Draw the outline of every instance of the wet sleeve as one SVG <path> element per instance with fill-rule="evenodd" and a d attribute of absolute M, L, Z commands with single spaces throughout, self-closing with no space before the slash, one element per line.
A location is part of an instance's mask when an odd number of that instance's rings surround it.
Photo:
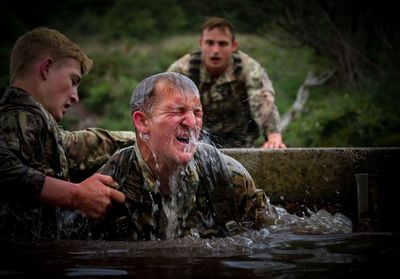
<path fill-rule="evenodd" d="M 117 170 L 120 166 L 119 152 L 118 151 L 112 155 L 96 172 L 104 175 L 108 175 L 112 177 L 113 177 L 114 180 L 116 180 L 116 176 Z"/>
<path fill-rule="evenodd" d="M 273 223 L 275 217 L 273 209 L 269 202 L 269 198 L 262 189 L 257 189 L 251 176 L 241 163 L 227 155 L 227 163 L 232 185 L 233 184 L 239 210 L 239 220 L 243 223 L 250 224 L 251 227 L 255 228 L 259 228 Z"/>
<path fill-rule="evenodd" d="M 34 201 L 39 196 L 43 186 L 45 178 L 43 167 L 40 163 L 42 160 L 45 137 L 43 133 L 46 130 L 42 119 L 31 113 L 15 111 L 2 114 L 0 118 L 1 127 L 0 128 L 0 188 L 1 198 L 7 200 L 27 200 Z"/>
<path fill-rule="evenodd" d="M 227 162 L 227 166 L 231 182 L 234 187 L 235 194 L 237 198 L 238 204 L 246 196 L 252 195 L 256 190 L 255 184 L 250 174 L 249 173 L 240 162 L 230 156 L 224 155 L 225 161 Z"/>
<path fill-rule="evenodd" d="M 62 131 L 63 145 L 66 151 L 66 154 L 70 170 L 75 171 L 92 169 L 96 170 L 109 159 L 112 154 L 119 149 L 134 144 L 136 140 L 135 133 L 128 131 L 110 131 L 98 128 L 91 128 L 79 131 Z"/>
<path fill-rule="evenodd" d="M 142 192 L 143 179 L 142 172 L 137 159 L 134 146 L 122 149 L 113 154 L 110 158 L 98 171 L 98 173 L 111 176 L 119 184 L 116 188 L 124 193 L 127 199 L 125 203 L 132 205 L 131 201 L 136 201 Z"/>
<path fill-rule="evenodd" d="M 263 135 L 267 138 L 268 134 L 273 133 L 280 132 L 279 122 L 280 118 L 279 112 L 275 103 L 275 92 L 272 83 L 265 70 L 261 67 L 259 63 L 252 59 L 249 60 L 245 67 L 244 71 L 247 92 L 248 92 L 250 106 L 252 115 L 254 119 L 263 131 Z"/>
<path fill-rule="evenodd" d="M 27 200 L 31 202 L 35 202 L 43 187 L 45 179 L 45 174 L 33 168 L 31 168 L 21 162 L 19 158 L 8 149 L 3 146 L 3 144 L 0 144 L 0 191 L 1 199 L 8 201 Z"/>

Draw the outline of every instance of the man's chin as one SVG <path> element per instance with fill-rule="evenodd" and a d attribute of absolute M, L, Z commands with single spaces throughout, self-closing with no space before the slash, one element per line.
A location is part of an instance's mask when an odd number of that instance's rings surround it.
<path fill-rule="evenodd" d="M 57 115 L 53 115 L 53 116 L 57 123 L 59 123 L 63 118 L 65 113 L 63 113 L 65 112 L 61 113 Z"/>
<path fill-rule="evenodd" d="M 194 155 L 194 150 L 190 152 L 179 152 L 178 157 L 177 155 L 178 164 L 182 164 L 184 165 L 188 163 L 193 159 Z"/>
<path fill-rule="evenodd" d="M 221 67 L 220 63 L 216 61 L 210 61 L 208 64 L 208 68 L 214 70 L 219 70 Z"/>

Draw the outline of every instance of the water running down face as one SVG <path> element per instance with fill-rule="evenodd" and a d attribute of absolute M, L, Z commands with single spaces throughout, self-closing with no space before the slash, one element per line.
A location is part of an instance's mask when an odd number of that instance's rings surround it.
<path fill-rule="evenodd" d="M 158 95 L 152 107 L 151 112 L 146 114 L 146 125 L 145 134 L 147 138 L 147 143 L 157 160 L 166 164 L 179 165 L 188 163 L 193 158 L 199 138 L 202 125 L 202 118 L 203 114 L 201 105 L 200 98 L 197 92 L 186 91 L 170 85 L 166 83 L 159 83 L 157 86 Z"/>

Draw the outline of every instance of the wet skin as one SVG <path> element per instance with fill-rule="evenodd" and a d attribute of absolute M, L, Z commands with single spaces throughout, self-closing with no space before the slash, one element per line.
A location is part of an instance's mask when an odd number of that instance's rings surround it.
<path fill-rule="evenodd" d="M 203 113 L 199 95 L 191 92 L 184 92 L 174 89 L 167 89 L 159 96 L 157 101 L 152 110 L 151 115 L 147 117 L 147 130 L 148 142 L 151 147 L 152 151 L 159 160 L 165 164 L 178 165 L 188 163 L 193 157 L 199 137 L 202 125 L 202 119 Z"/>

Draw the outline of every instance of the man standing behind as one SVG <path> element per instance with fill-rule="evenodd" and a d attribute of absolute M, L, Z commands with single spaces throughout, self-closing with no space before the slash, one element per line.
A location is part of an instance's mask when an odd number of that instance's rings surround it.
<path fill-rule="evenodd" d="M 219 147 L 254 147 L 255 141 L 260 135 L 260 128 L 265 141 L 262 145 L 263 148 L 285 148 L 279 128 L 279 115 L 274 98 L 275 93 L 271 82 L 266 73 L 259 63 L 246 54 L 236 49 L 238 45 L 236 40 L 233 25 L 223 18 L 214 17 L 209 19 L 203 24 L 202 31 L 199 41 L 200 50 L 189 53 L 173 63 L 167 70 L 180 73 L 186 75 L 192 79 L 199 89 L 204 112 L 204 128 L 208 135 L 204 135 Z"/>

